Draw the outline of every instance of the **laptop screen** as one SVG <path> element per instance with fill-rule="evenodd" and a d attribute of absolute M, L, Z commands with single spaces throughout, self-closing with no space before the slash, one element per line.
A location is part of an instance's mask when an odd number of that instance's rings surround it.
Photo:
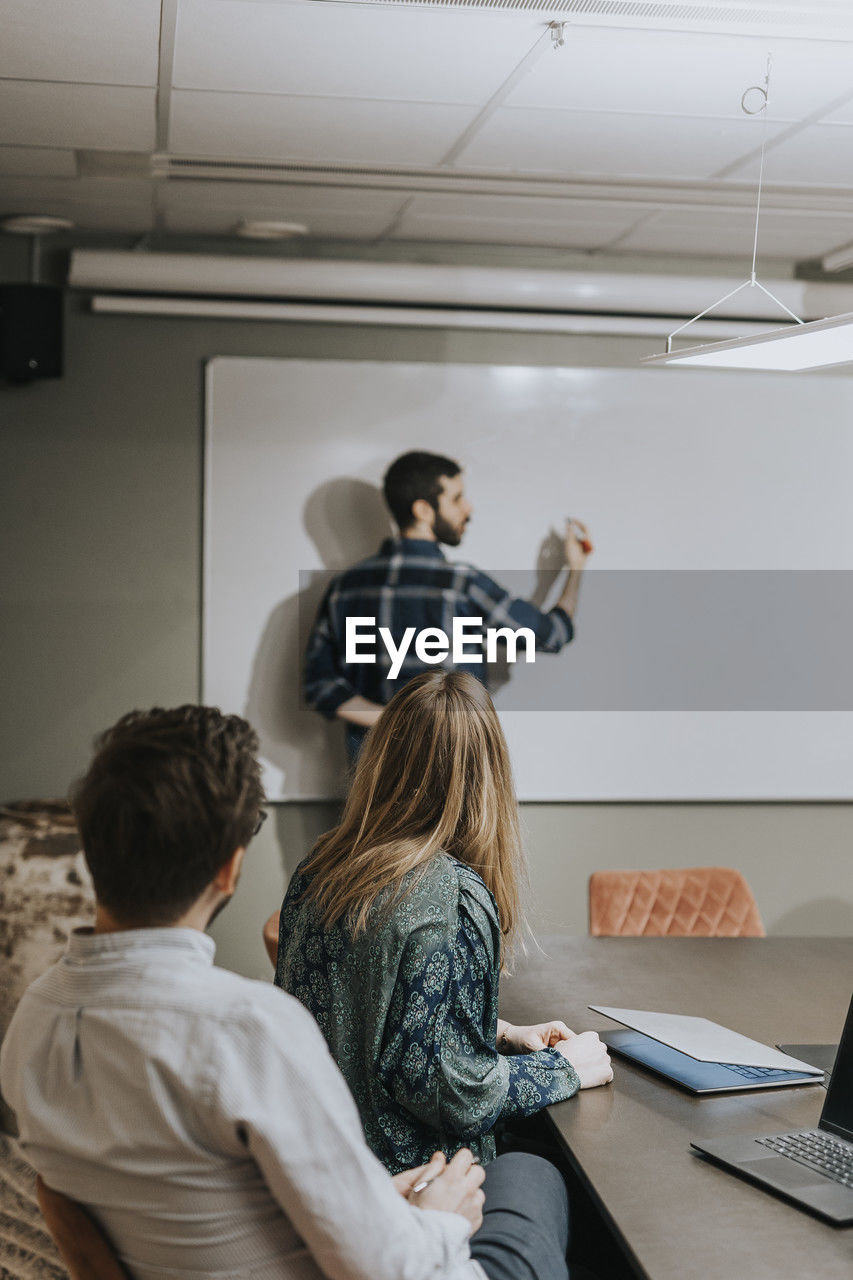
<path fill-rule="evenodd" d="M 850 1006 L 829 1085 L 820 1121 L 820 1126 L 853 1141 L 853 999 Z"/>

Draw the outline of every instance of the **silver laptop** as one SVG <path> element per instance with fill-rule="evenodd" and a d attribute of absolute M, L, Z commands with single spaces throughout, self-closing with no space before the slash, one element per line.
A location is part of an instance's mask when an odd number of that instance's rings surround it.
<path fill-rule="evenodd" d="M 728 1169 L 778 1194 L 837 1226 L 853 1223 L 853 1004 L 851 1000 L 818 1128 L 757 1137 L 737 1137 L 690 1143 L 693 1148 Z"/>
<path fill-rule="evenodd" d="M 823 1085 L 828 1087 L 838 1049 L 838 1044 L 779 1044 L 775 1046 L 782 1052 L 801 1060 L 821 1070 L 824 1074 Z"/>
<path fill-rule="evenodd" d="M 636 1031 L 625 1029 L 600 1032 L 600 1037 L 612 1053 L 625 1058 L 665 1078 L 692 1093 L 700 1095 L 820 1083 L 824 1077 L 796 1070 L 750 1066 L 741 1064 L 698 1060 L 686 1054 Z"/>

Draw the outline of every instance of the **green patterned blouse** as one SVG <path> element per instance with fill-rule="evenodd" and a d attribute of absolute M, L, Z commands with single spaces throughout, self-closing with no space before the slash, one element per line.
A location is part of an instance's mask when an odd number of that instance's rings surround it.
<path fill-rule="evenodd" d="M 421 876 L 410 875 L 389 917 L 354 941 L 341 923 L 324 932 L 311 903 L 302 896 L 308 882 L 300 866 L 291 882 L 281 910 L 276 983 L 299 999 L 315 1017 L 356 1100 L 370 1147 L 392 1173 L 426 1163 L 437 1148 L 448 1156 L 468 1145 L 484 1164 L 495 1156 L 495 1125 L 503 1119 L 530 1114 L 573 1095 L 580 1085 L 574 1068 L 554 1049 L 503 1057 L 496 1049 L 500 932 L 496 902 L 480 877 L 470 867 L 440 852 Z"/>

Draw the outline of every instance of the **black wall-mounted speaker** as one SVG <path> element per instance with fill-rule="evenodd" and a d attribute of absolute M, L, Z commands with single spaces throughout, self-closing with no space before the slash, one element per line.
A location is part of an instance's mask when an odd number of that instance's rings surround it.
<path fill-rule="evenodd" d="M 63 302 L 61 289 L 53 286 L 29 284 L 0 285 L 0 371 L 4 377 L 13 382 L 27 382 L 36 378 L 62 376 L 62 357 Z"/>

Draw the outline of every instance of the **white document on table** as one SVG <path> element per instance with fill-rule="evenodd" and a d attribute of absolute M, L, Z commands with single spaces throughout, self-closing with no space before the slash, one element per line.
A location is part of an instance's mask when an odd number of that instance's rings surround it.
<path fill-rule="evenodd" d="M 589 1008 L 649 1037 L 700 1061 L 725 1063 L 799 1071 L 821 1077 L 823 1073 L 813 1066 L 706 1019 L 693 1016 L 589 1005 Z"/>

